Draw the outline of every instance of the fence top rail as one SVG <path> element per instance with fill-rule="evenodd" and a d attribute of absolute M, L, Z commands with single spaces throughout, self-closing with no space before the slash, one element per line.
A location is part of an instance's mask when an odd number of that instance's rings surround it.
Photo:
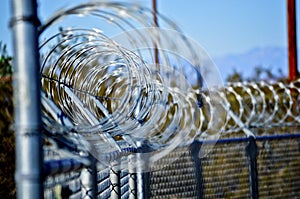
<path fill-rule="evenodd" d="M 44 176 L 48 176 L 60 174 L 75 171 L 80 170 L 83 168 L 88 167 L 91 165 L 86 163 L 88 161 L 81 161 L 83 162 L 73 159 L 69 158 L 67 159 L 49 160 L 44 162 L 43 167 L 43 174 Z"/>
<path fill-rule="evenodd" d="M 218 140 L 196 140 L 196 142 L 198 142 L 201 144 L 216 144 L 226 143 L 241 142 L 245 142 L 249 141 L 249 137 L 237 137 L 235 138 L 222 138 Z M 272 135 L 256 136 L 254 139 L 258 141 L 273 140 L 290 139 L 296 138 L 300 138 L 300 134 L 281 134 L 277 135 Z"/>

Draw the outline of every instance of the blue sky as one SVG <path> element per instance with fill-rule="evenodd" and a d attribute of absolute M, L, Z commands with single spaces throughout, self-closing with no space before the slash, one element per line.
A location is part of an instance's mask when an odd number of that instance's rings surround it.
<path fill-rule="evenodd" d="M 174 0 L 170 1 L 160 0 L 158 7 L 159 9 L 177 21 L 185 31 L 185 32 L 198 41 L 201 45 L 205 47 L 210 54 L 214 55 L 221 55 L 235 53 L 248 50 L 255 47 L 274 46 L 287 46 L 286 17 L 286 0 L 200 0 L 190 1 Z M 300 19 L 298 15 L 298 28 Z M 298 43 L 300 43 L 299 37 L 298 35 Z M 299 4 L 298 11 L 300 11 Z"/>
<path fill-rule="evenodd" d="M 287 37 L 286 0 L 157 0 L 158 4 L 158 11 L 178 23 L 185 33 L 196 40 L 212 57 L 230 54 L 241 53 L 254 48 L 261 47 L 276 46 L 283 47 L 287 47 Z M 84 2 L 84 0 L 38 0 L 39 6 L 39 18 L 43 21 L 57 9 L 75 2 Z M 10 16 L 9 0 L 1 0 L 0 13 L 0 26 L 2 28 L 0 36 L 0 40 L 5 42 L 11 51 L 11 44 L 10 31 L 8 27 L 8 23 Z M 297 0 L 298 47 L 300 44 L 300 36 L 299 32 L 300 26 L 300 0 Z M 151 7 L 151 0 L 131 0 L 131 2 L 139 2 L 146 6 Z"/>

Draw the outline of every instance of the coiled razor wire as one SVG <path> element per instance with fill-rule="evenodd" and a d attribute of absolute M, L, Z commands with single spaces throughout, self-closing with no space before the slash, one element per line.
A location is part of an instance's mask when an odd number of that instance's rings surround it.
<path fill-rule="evenodd" d="M 72 152 L 81 151 L 92 154 L 104 163 L 131 153 L 136 153 L 141 144 L 146 142 L 150 148 L 147 152 L 151 153 L 150 158 L 150 165 L 181 144 L 189 144 L 195 139 L 208 140 L 217 140 L 221 134 L 228 134 L 238 131 L 244 131 L 248 136 L 254 134 L 248 129 L 251 127 L 293 125 L 299 125 L 299 107 L 296 106 L 299 101 L 299 95 L 300 85 L 299 81 L 288 84 L 278 83 L 270 84 L 262 82 L 256 83 L 236 83 L 223 87 L 220 76 L 215 66 L 203 49 L 181 33 L 180 29 L 172 22 L 166 18 L 158 14 L 160 21 L 160 28 L 156 28 L 152 20 L 153 14 L 150 10 L 135 4 L 107 2 L 91 2 L 60 11 L 50 18 L 40 29 L 40 37 L 43 41 L 40 47 L 41 59 L 42 94 L 43 98 L 44 121 L 48 136 L 55 140 L 56 144 L 63 140 L 74 145 L 67 145 Z"/>
<path fill-rule="evenodd" d="M 277 127 L 284 126 L 289 127 L 294 126 L 298 126 L 300 122 L 299 111 L 299 107 L 300 97 L 299 99 L 300 79 L 290 83 L 276 82 L 278 83 L 254 82 L 234 83 L 230 84 L 224 88 L 225 92 L 219 94 L 224 98 L 223 103 L 228 111 L 233 112 L 236 118 L 235 120 L 231 115 L 227 115 L 226 121 L 224 124 L 224 132 L 229 133 L 236 131 L 241 128 L 237 121 L 241 121 L 244 127 L 248 128 L 273 127 Z"/>

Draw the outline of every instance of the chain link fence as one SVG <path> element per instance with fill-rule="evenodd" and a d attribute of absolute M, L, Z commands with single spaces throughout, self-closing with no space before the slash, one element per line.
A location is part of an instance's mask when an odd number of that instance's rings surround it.
<path fill-rule="evenodd" d="M 85 166 L 75 168 L 71 163 L 68 163 L 69 172 L 62 168 L 59 174 L 53 174 L 46 177 L 44 183 L 44 198 L 93 198 L 93 193 L 98 198 L 139 198 L 138 195 L 153 198 L 283 198 L 297 198 L 300 193 L 300 177 L 299 173 L 300 169 L 300 134 L 284 134 L 274 136 L 258 136 L 254 143 L 257 147 L 255 155 L 255 159 L 251 159 L 254 148 L 249 151 L 249 139 L 245 138 L 228 138 L 219 140 L 215 145 L 213 151 L 203 158 L 199 158 L 198 156 L 202 143 L 198 141 L 189 146 L 178 147 L 172 152 L 158 161 L 156 165 L 151 169 L 150 175 L 145 175 L 149 178 L 145 179 L 138 178 L 139 174 L 117 169 L 112 167 L 96 171 L 96 179 L 94 182 L 91 169 L 85 169 Z M 60 161 L 52 164 L 64 165 L 62 158 Z M 138 183 L 143 183 L 149 187 L 138 187 Z M 256 163 L 256 167 L 251 169 L 252 163 Z M 165 162 L 173 162 L 166 166 Z M 90 189 L 96 186 L 96 190 Z M 50 165 L 46 168 L 51 170 Z M 140 193 L 144 191 L 149 193 Z"/>
<path fill-rule="evenodd" d="M 43 39 L 39 48 L 41 66 L 40 70 L 41 92 L 41 122 L 39 109 L 40 95 L 32 96 L 37 102 L 31 102 L 32 107 L 26 106 L 26 111 L 16 113 L 21 118 L 30 118 L 29 110 L 36 110 L 34 121 L 42 126 L 28 126 L 29 130 L 19 127 L 17 135 L 17 154 L 30 154 L 26 162 L 21 155 L 17 157 L 18 169 L 17 178 L 23 182 L 18 184 L 20 189 L 19 196 L 29 190 L 36 199 L 42 193 L 45 198 L 245 198 L 295 198 L 299 196 L 300 185 L 299 180 L 300 162 L 299 128 L 300 79 L 290 83 L 242 82 L 222 86 L 217 68 L 204 50 L 184 35 L 176 25 L 165 17 L 158 14 L 161 27 L 149 28 L 155 26 L 152 20 L 153 14 L 151 10 L 135 4 L 110 2 L 92 2 L 67 8 L 57 12 L 39 27 L 37 35 Z M 16 17 L 11 21 L 17 32 L 23 31 L 22 23 L 26 20 L 37 24 L 36 13 L 29 17 Z M 87 20 L 112 25 L 112 34 L 119 33 L 114 38 L 103 33 L 100 23 L 82 23 Z M 32 41 L 28 45 L 37 43 L 36 38 L 26 30 Z M 19 77 L 29 82 L 30 73 Z M 38 149 L 33 155 L 30 145 Z M 19 5 L 21 9 L 15 9 L 26 13 L 26 9 Z M 68 24 L 76 22 L 73 27 Z M 20 104 L 25 103 L 18 98 Z M 40 175 L 40 159 L 42 166 Z M 44 182 L 39 186 L 38 181 Z M 27 86 L 18 82 L 20 86 Z M 43 137 L 39 137 L 41 130 Z M 64 26 L 66 21 L 69 27 Z M 75 26 L 85 24 L 81 27 Z"/>

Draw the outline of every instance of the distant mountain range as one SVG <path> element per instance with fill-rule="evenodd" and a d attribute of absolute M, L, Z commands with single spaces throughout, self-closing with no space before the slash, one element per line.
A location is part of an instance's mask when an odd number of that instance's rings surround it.
<path fill-rule="evenodd" d="M 274 74 L 279 74 L 279 69 L 286 76 L 288 72 L 288 55 L 286 47 L 265 47 L 261 48 L 255 48 L 243 53 L 237 54 L 233 54 L 224 56 L 216 57 L 212 57 L 212 59 L 218 67 L 220 71 L 222 77 L 224 82 L 228 76 L 234 72 L 234 68 L 237 72 L 242 73 L 243 77 L 247 78 L 248 77 L 253 76 L 255 66 L 260 66 L 264 68 L 270 68 Z M 300 62 L 299 57 L 300 52 L 298 49 L 298 67 Z"/>

